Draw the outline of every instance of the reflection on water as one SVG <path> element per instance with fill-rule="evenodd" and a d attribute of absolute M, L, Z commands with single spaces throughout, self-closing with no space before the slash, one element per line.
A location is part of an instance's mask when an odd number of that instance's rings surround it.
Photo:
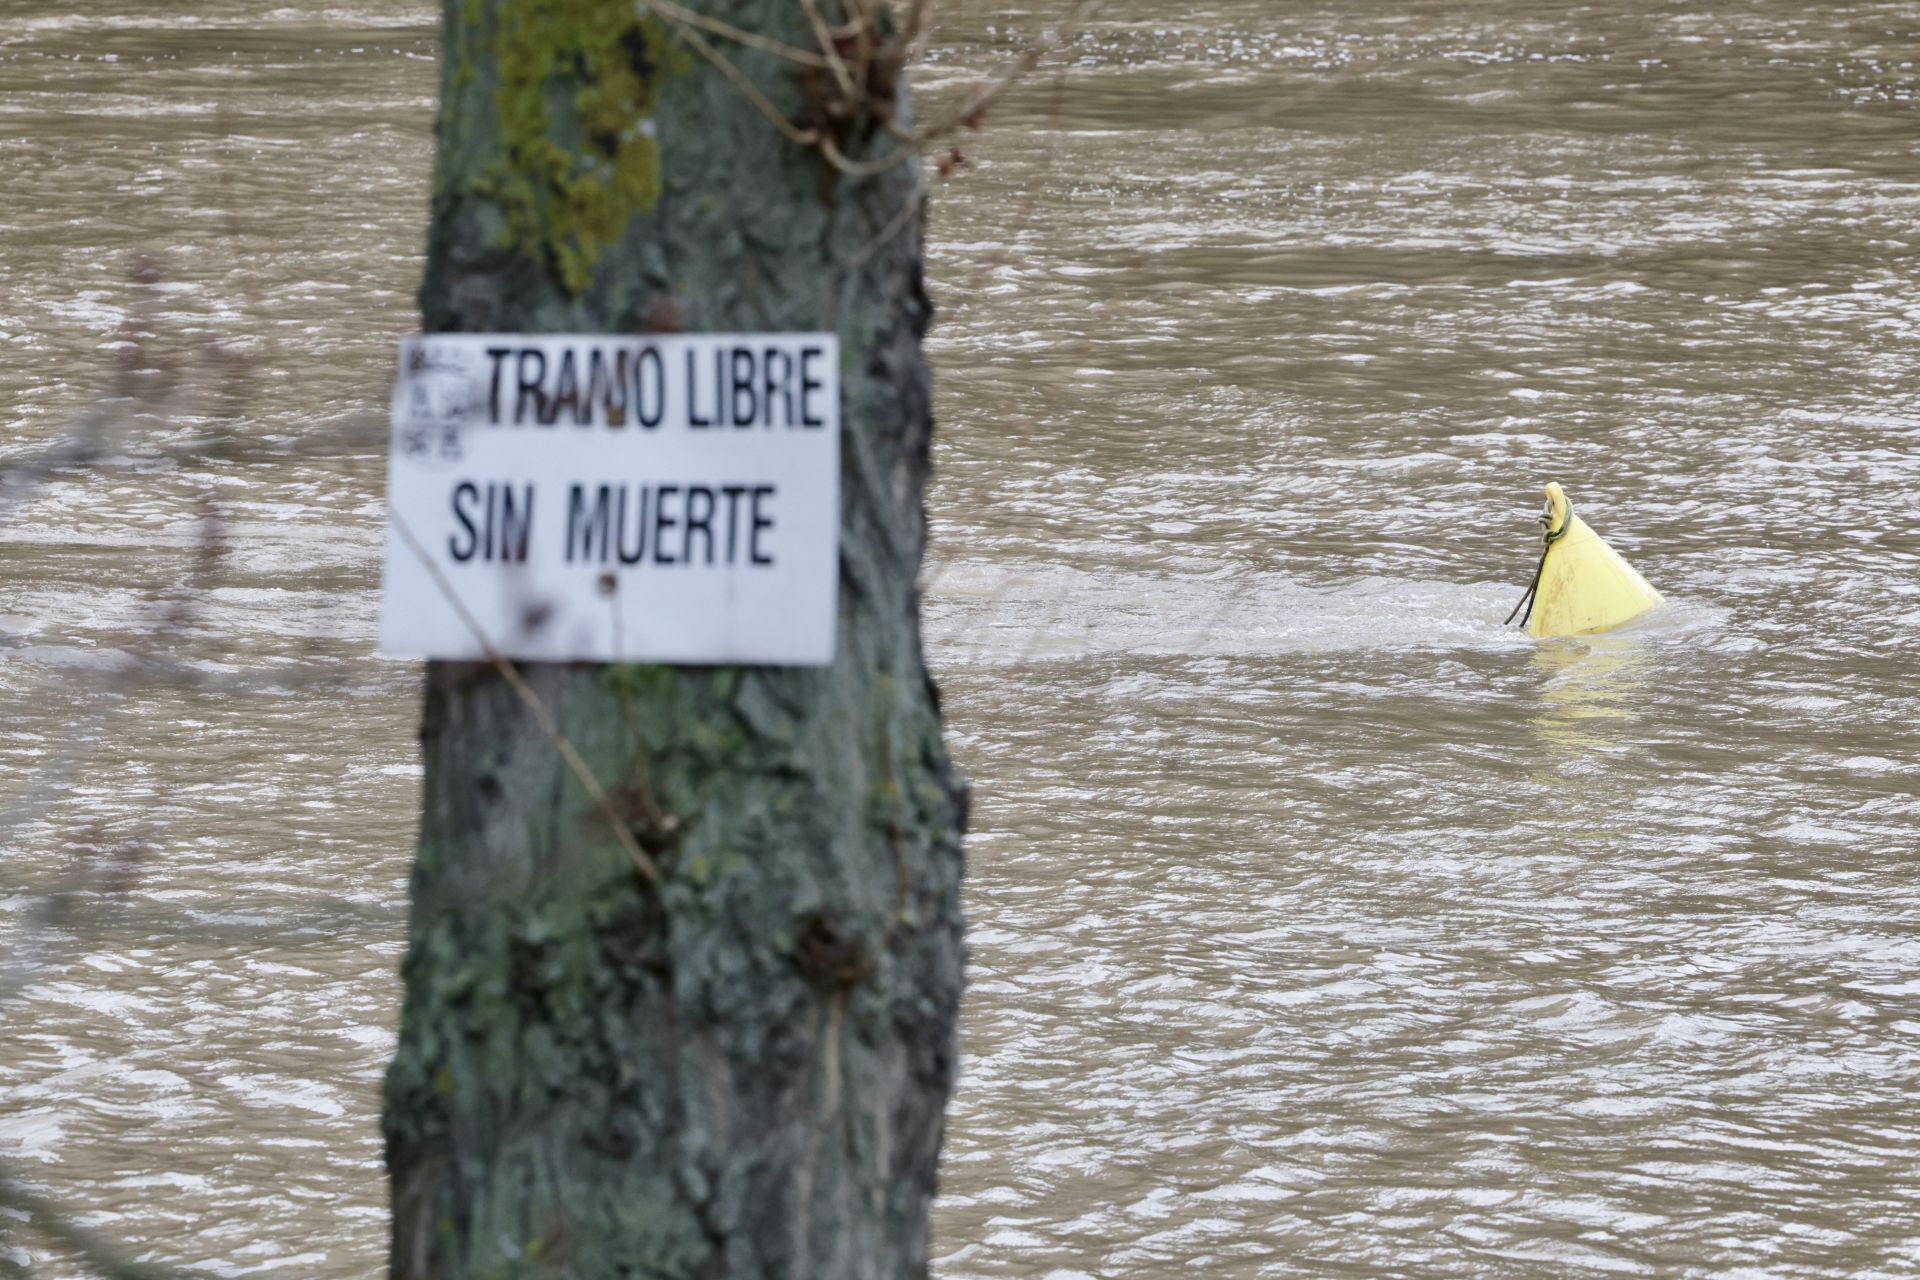
<path fill-rule="evenodd" d="M 1913 4 L 1477 3 L 1285 8 L 1238 0 L 1176 15 L 1121 2 L 966 146 L 974 167 L 937 193 L 931 246 L 941 429 L 928 635 L 975 796 L 970 887 L 972 974 L 935 1242 L 939 1276 L 1893 1276 L 1920 1257 L 1913 1094 L 1920 1067 L 1915 655 L 1920 549 L 1904 498 L 1920 483 Z M 381 464 L 356 430 L 381 407 L 392 335 L 412 325 L 434 82 L 431 9 L 205 0 L 188 13 L 130 1 L 0 31 L 0 174 L 0 397 L 11 451 L 49 437 L 90 403 L 142 323 L 163 373 L 230 349 L 252 361 L 251 429 L 297 456 L 188 466 L 166 457 L 216 410 L 186 403 L 133 464 L 46 485 L 0 539 L 0 762 L 8 811 L 0 928 L 12 940 L 86 848 L 150 850 L 136 892 L 69 894 L 0 1038 L 0 1151 L 124 1236 L 218 1271 L 357 1277 L 378 1271 L 385 1241 L 375 1090 L 389 1050 L 416 772 L 414 670 L 370 661 Z M 1537 644 L 1500 623 L 1535 566 L 1537 486 L 1554 477 L 1670 602 L 1626 633 Z M 195 625 L 164 652 L 210 679 L 129 693 L 112 685 L 158 611 L 189 598 Z M 992 64 L 1018 23 L 975 6 L 958 14 L 924 79 L 950 91 Z M 224 512 L 228 572 L 196 584 L 201 506 L 210 486 Z"/>
<path fill-rule="evenodd" d="M 1546 754 L 1575 758 L 1622 743 L 1631 746 L 1635 708 L 1646 699 L 1644 678 L 1647 659 L 1641 648 L 1642 639 L 1630 630 L 1601 636 L 1561 638 L 1540 643 L 1531 658 L 1540 678 L 1540 710 L 1532 724 Z"/>

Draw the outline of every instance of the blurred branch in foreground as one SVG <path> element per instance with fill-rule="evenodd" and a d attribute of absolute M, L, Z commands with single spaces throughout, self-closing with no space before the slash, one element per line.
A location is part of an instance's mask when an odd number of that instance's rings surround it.
<path fill-rule="evenodd" d="M 135 736 L 144 694 L 169 689 L 226 693 L 308 686 L 332 677 L 302 661 L 278 668 L 198 660 L 191 646 L 204 646 L 210 633 L 203 606 L 231 577 L 231 526 L 220 498 L 216 468 L 383 452 L 386 425 L 371 413 L 339 429 L 293 438 L 252 438 L 244 431 L 255 391 L 254 360 L 220 339 L 179 350 L 165 341 L 154 311 L 163 272 L 153 258 L 135 258 L 128 276 L 136 298 L 112 345 L 117 358 L 108 388 L 52 439 L 0 455 L 0 533 L 57 482 L 171 463 L 190 477 L 204 472 L 197 495 L 184 498 L 192 536 L 177 579 L 147 593 L 128 640 L 116 642 L 87 681 L 60 676 L 58 730 L 38 745 L 32 769 L 0 806 L 0 848 L 22 852 L 26 834 L 51 827 L 67 858 L 46 884 L 0 883 L 7 927 L 0 957 L 0 1005 L 18 997 L 64 953 L 111 926 L 120 926 L 166 832 L 142 813 L 120 816 L 110 825 L 88 818 L 62 839 L 51 814 L 90 778 L 89 768 L 101 743 Z M 189 1280 L 198 1274 L 142 1260 L 0 1162 L 0 1277 L 30 1277 L 51 1256 L 64 1256 L 104 1280 Z M 204 930 L 189 912 L 172 911 L 166 925 Z M 288 922 L 275 921 L 270 932 L 283 937 Z M 20 858 L 23 873 L 42 862 Z"/>
<path fill-rule="evenodd" d="M 61 1253 L 69 1256 L 104 1280 L 203 1280 L 204 1274 L 135 1260 L 118 1244 L 79 1223 L 50 1199 L 26 1188 L 6 1169 L 0 1166 L 0 1276 L 33 1276 L 33 1268 L 9 1244 L 15 1230 L 30 1232 Z"/>

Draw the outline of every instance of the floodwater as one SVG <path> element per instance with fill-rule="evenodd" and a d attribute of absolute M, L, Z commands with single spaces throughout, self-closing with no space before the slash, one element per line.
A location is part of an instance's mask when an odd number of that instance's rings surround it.
<path fill-rule="evenodd" d="M 928 634 L 976 801 L 969 887 L 972 970 L 935 1233 L 936 1276 L 1898 1277 L 1920 1274 L 1920 822 L 1916 759 L 1920 448 L 1920 2 L 1217 4 L 1186 12 L 1119 0 L 963 147 L 972 165 L 936 189 L 930 252 L 941 426 Z M 136 459 L 9 497 L 0 543 L 0 922 L 12 992 L 0 1011 L 0 1160 L 146 1252 L 225 1273 L 351 1278 L 378 1272 L 386 1240 L 376 1090 L 390 1048 L 415 784 L 415 672 L 371 659 L 380 512 L 379 418 L 393 335 L 411 326 L 434 87 L 429 9 L 296 0 L 110 1 L 76 16 L 11 16 L 0 34 L 0 401 L 7 457 L 54 438 L 114 388 L 145 409 L 100 415 Z M 1645 623 L 1610 637 L 1538 644 L 1499 624 L 1532 573 L 1539 484 L 1551 477 L 1670 600 Z M 938 93 L 982 72 L 1057 10 L 955 17 L 921 79 Z M 174 457 L 223 413 L 270 446 L 185 466 Z"/>

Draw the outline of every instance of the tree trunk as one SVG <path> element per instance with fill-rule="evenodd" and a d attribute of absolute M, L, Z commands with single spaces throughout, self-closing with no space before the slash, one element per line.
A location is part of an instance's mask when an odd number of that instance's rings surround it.
<path fill-rule="evenodd" d="M 430 664 L 422 730 L 426 768 L 399 1047 L 386 1081 L 385 1120 L 394 1214 L 393 1277 L 900 1277 L 924 1274 L 942 1114 L 953 1080 L 962 952 L 959 900 L 964 793 L 949 765 L 919 639 L 917 586 L 930 423 L 916 162 L 851 179 L 783 135 L 718 68 L 631 0 L 445 0 L 439 150 L 422 305 L 427 331 L 601 332 L 838 330 L 843 348 L 843 504 L 837 662 L 825 669 L 530 665 L 523 672 L 660 872 L 647 878 L 501 674 L 486 664 Z M 707 36 L 792 121 L 822 118 L 820 78 L 781 56 Z M 814 41 L 795 0 L 713 0 L 710 16 L 800 47 Z M 835 125 L 848 155 L 880 155 L 897 145 L 874 120 Z"/>

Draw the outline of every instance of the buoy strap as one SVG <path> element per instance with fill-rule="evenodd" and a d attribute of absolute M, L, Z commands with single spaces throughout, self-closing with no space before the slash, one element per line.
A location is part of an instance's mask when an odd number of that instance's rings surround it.
<path fill-rule="evenodd" d="M 1530 585 L 1502 625 L 1511 624 L 1518 615 L 1521 627 L 1527 626 L 1548 555 L 1554 543 L 1564 538 L 1571 528 L 1574 518 L 1572 502 L 1563 495 L 1562 500 L 1565 505 L 1566 515 L 1557 531 L 1549 526 L 1543 534 L 1543 550 Z M 1553 513 L 1550 508 L 1542 517 L 1543 523 L 1550 523 Z"/>
<path fill-rule="evenodd" d="M 1549 525 L 1544 534 L 1544 543 L 1548 547 L 1565 536 L 1570 531 L 1574 518 L 1573 503 L 1562 494 L 1562 500 L 1565 506 L 1565 518 L 1557 530 L 1550 527 L 1552 513 L 1550 508 L 1542 517 L 1543 524 Z"/>

